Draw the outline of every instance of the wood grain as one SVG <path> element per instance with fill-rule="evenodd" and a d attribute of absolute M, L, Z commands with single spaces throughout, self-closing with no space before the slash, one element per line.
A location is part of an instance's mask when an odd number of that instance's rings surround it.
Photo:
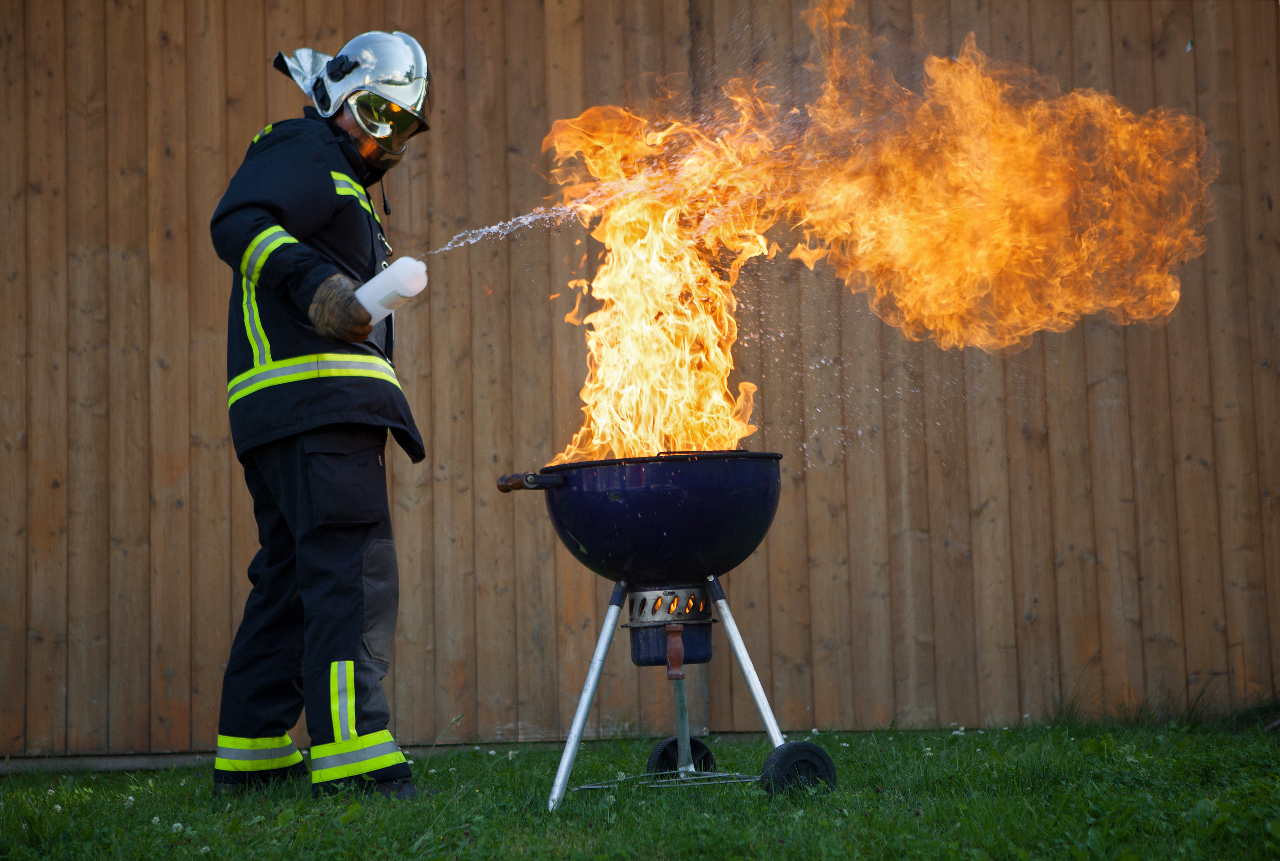
<path fill-rule="evenodd" d="M 432 408 L 433 362 L 432 303 L 426 294 L 395 313 L 395 369 L 424 442 L 427 458 L 415 466 L 398 446 L 389 445 L 392 524 L 397 549 L 400 598 L 392 676 L 383 683 L 391 688 L 393 732 L 401 744 L 435 742 L 435 620 L 433 434 L 435 427 Z M 421 257 L 430 246 L 431 164 L 428 158 L 434 130 L 413 138 L 402 162 L 383 182 L 391 209 L 388 237 L 397 254 Z M 387 2 L 384 26 L 417 35 L 425 41 L 423 4 L 408 2 Z"/>
<path fill-rule="evenodd" d="M 924 346 L 907 340 L 898 332 L 887 328 L 882 337 L 882 362 L 886 464 L 886 493 L 891 591 L 896 720 L 902 726 L 930 726 L 938 722 L 927 478 L 927 458 L 923 402 Z M 912 50 L 912 15 L 910 2 L 880 0 L 870 5 L 871 34 L 885 41 L 879 52 L 885 68 L 899 80 L 910 81 L 916 65 Z"/>
<path fill-rule="evenodd" d="M 147 182 L 150 317 L 149 370 L 151 445 L 151 747 L 152 751 L 189 750 L 191 730 L 190 437 L 190 321 L 187 184 Z M 147 44 L 147 176 L 185 178 L 188 162 L 185 98 L 187 60 L 184 5 L 174 0 L 148 0 L 146 8 Z"/>
<path fill-rule="evenodd" d="M 68 458 L 68 329 L 66 161 L 67 155 L 65 21 L 61 4 L 39 4 L 27 10 L 25 42 L 28 72 L 27 125 L 47 130 L 47 142 L 27 151 L 27 206 L 26 241 L 28 309 L 27 412 L 29 425 L 27 474 L 28 544 L 27 567 L 26 748 L 29 753 L 63 753 L 66 745 Z"/>
<path fill-rule="evenodd" d="M 190 369 L 191 427 L 190 440 L 191 546 L 201 550 L 191 556 L 191 745 L 199 750 L 216 748 L 223 667 L 231 647 L 231 581 L 245 576 L 233 563 L 231 489 L 234 456 L 227 417 L 225 368 L 227 312 L 231 289 L 228 267 L 217 258 L 209 234 L 201 229 L 217 206 L 228 181 L 227 112 L 191 109 L 200 105 L 227 102 L 225 12 L 223 0 L 215 0 L 189 10 L 187 17 L 187 137 L 192 143 L 187 162 L 187 221 L 192 230 L 188 247 L 190 303 Z"/>
<path fill-rule="evenodd" d="M 1229 708 L 1221 554 L 1213 422 L 1208 327 L 1207 290 L 1204 260 L 1195 260 L 1182 270 L 1179 309 L 1167 326 L 1167 341 L 1178 542 L 1188 702 L 1215 713 Z M 1185 47 L 1194 44 L 1193 5 L 1183 0 L 1154 0 L 1151 9 L 1155 102 L 1195 116 L 1197 109 L 1196 78 L 1196 52 Z"/>
<path fill-rule="evenodd" d="M 1054 573 L 1048 425 L 1045 398 L 1044 337 L 1035 336 L 1025 350 L 1004 359 L 1006 440 L 1008 455 L 1011 555 L 1021 708 L 1015 715 L 1030 714 L 1038 720 L 1051 713 L 1061 699 L 1057 594 Z M 990 9 L 991 49 L 993 58 L 1020 64 L 1030 70 L 1032 58 L 1031 5 L 1025 0 L 993 0 Z"/>
<path fill-rule="evenodd" d="M 512 494 L 511 498 L 515 555 L 515 640 L 519 740 L 540 740 L 558 737 L 556 640 L 555 559 L 557 540 L 539 493 Z M 510 243 L 511 296 L 512 416 L 514 434 L 512 458 L 514 470 L 532 470 L 550 462 L 556 451 L 552 431 L 552 329 L 562 322 L 551 314 L 550 248 L 547 233 L 537 228 L 514 235 Z M 541 138 L 549 128 L 546 56 L 541 10 L 520 0 L 506 0 L 505 29 L 508 69 L 506 109 L 506 168 L 508 216 L 516 216 L 542 205 L 548 192 L 546 158 L 540 152 Z"/>
<path fill-rule="evenodd" d="M 472 304 L 469 248 L 464 248 L 430 259 L 430 313 L 436 336 L 431 343 L 432 386 L 433 462 L 435 693 L 435 725 L 444 742 L 474 738 L 476 727 L 475 627 L 475 587 L 473 497 Z M 428 54 L 444 72 L 433 84 L 433 128 L 427 141 L 431 177 L 428 215 L 431 246 L 439 248 L 460 231 L 472 226 L 467 189 L 467 115 L 469 95 L 465 74 L 465 3 L 458 1 L 432 4 L 427 11 Z"/>
<path fill-rule="evenodd" d="M 151 662 L 150 657 L 150 420 L 149 355 L 150 315 L 148 233 L 147 118 L 134 101 L 107 98 L 109 296 L 109 374 L 112 394 L 110 412 L 110 653 L 111 665 L 109 729 L 111 751 L 144 752 L 150 749 Z M 107 6 L 107 92 L 145 92 L 148 68 L 139 60 L 137 46 L 147 44 L 144 0 Z"/>
<path fill-rule="evenodd" d="M 65 3 L 67 51 L 67 136 L 78 148 L 67 158 L 68 390 L 67 684 L 78 695 L 67 699 L 67 752 L 106 752 L 108 745 L 109 644 L 108 617 L 109 575 L 109 388 L 107 354 L 108 341 L 105 70 L 104 7 L 96 3 Z"/>
<path fill-rule="evenodd" d="M 516 606 L 512 508 L 506 496 L 498 493 L 493 480 L 514 470 L 513 445 L 511 283 L 507 242 L 486 241 L 471 246 L 473 446 L 475 553 L 475 621 L 469 635 L 476 639 L 477 734 L 500 741 L 517 739 Z M 485 225 L 501 222 L 508 216 L 505 45 L 501 0 L 472 0 L 466 10 L 467 141 L 467 180 L 472 224 Z"/>
<path fill-rule="evenodd" d="M 0 615 L 0 686 L 23 695 L 0 698 L 0 753 L 19 755 L 26 751 L 27 593 L 27 431 L 28 427 L 27 380 L 27 284 L 26 210 L 27 206 L 26 139 L 19 136 L 0 169 L 0 216 L 9 227 L 0 238 L 0 287 L 8 314 L 0 319 L 0 350 L 7 373 L 0 374 L 0 506 L 0 606 L 6 608 Z M 7 116 L 26 117 L 26 3 L 6 1 L 0 13 L 0 44 L 5 45 L 0 57 L 0 107 Z"/>
<path fill-rule="evenodd" d="M 1246 271 L 1250 303 L 1249 314 L 1253 369 L 1253 389 L 1257 442 L 1258 481 L 1266 579 L 1249 583 L 1246 589 L 1255 606 L 1264 592 L 1268 601 L 1252 610 L 1249 628 L 1242 632 L 1251 667 L 1245 687 L 1253 699 L 1273 695 L 1280 685 L 1280 637 L 1276 632 L 1280 619 L 1280 347 L 1276 342 L 1280 335 L 1280 276 L 1275 269 L 1280 263 L 1280 221 L 1275 212 L 1275 200 L 1280 197 L 1280 167 L 1277 163 L 1277 149 L 1280 145 L 1280 96 L 1277 78 L 1278 56 L 1276 8 L 1268 3 L 1234 5 L 1237 72 L 1239 87 L 1240 154 Z"/>
<path fill-rule="evenodd" d="M 586 346 L 581 328 L 566 325 L 561 318 L 574 307 L 576 292 L 568 282 L 588 277 L 585 230 L 576 225 L 553 233 L 550 242 L 552 333 L 552 453 L 562 451 L 582 424 L 581 401 L 577 395 L 585 378 Z M 604 610 L 597 606 L 595 576 L 580 565 L 558 541 L 555 554 L 556 571 L 557 643 L 556 661 L 559 692 L 559 735 L 568 732 L 598 635 L 598 622 Z M 547 91 L 548 120 L 577 117 L 585 108 L 583 0 L 550 0 L 544 4 L 544 33 Z M 597 732 L 598 709 L 588 723 L 588 732 Z"/>

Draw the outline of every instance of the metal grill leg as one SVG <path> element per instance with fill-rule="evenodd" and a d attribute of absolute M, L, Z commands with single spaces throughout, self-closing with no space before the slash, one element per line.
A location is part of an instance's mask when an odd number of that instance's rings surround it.
<path fill-rule="evenodd" d="M 707 578 L 710 585 L 714 602 L 717 609 L 727 637 L 750 691 L 772 745 L 776 748 L 785 743 L 762 686 L 755 671 L 746 648 L 728 605 L 726 597 L 717 577 L 711 576 Z"/>
<path fill-rule="evenodd" d="M 588 714 L 596 692 L 602 671 L 628 590 L 624 582 L 619 581 L 615 587 L 605 619 L 602 625 L 599 638 L 553 785 L 548 804 L 549 811 L 554 811 L 563 798 L 580 744 Z"/>
<path fill-rule="evenodd" d="M 673 680 L 678 748 L 678 771 L 691 773 L 695 770 L 692 760 L 686 683 L 684 679 Z"/>

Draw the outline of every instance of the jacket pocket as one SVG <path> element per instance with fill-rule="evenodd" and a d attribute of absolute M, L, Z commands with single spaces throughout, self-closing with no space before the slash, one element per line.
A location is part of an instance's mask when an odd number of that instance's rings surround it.
<path fill-rule="evenodd" d="M 311 435 L 304 440 L 313 523 L 317 525 L 341 525 L 377 523 L 389 518 L 384 461 L 385 429 L 370 429 L 349 434 L 336 431 L 328 431 Z"/>

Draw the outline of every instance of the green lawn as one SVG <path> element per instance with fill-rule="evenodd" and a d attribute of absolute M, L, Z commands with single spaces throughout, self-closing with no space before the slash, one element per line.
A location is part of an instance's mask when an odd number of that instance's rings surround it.
<path fill-rule="evenodd" d="M 416 782 L 444 790 L 439 796 L 406 804 L 351 798 L 313 800 L 306 790 L 285 788 L 220 803 L 212 801 L 208 766 L 155 773 L 14 776 L 0 779 L 0 858 L 371 858 L 814 858 L 1280 858 L 1280 732 L 1264 734 L 1255 720 L 1248 726 L 1080 726 L 1067 723 L 1011 730 L 842 733 L 810 735 L 829 750 L 839 769 L 839 788 L 831 793 L 770 798 L 754 785 L 693 789 L 640 789 L 570 793 L 558 813 L 547 814 L 546 799 L 559 751 L 508 746 L 451 749 L 414 763 Z M 578 761 L 573 784 L 639 771 L 651 741 L 588 743 Z M 767 749 L 763 742 L 736 742 L 708 738 L 721 770 L 758 771 Z"/>

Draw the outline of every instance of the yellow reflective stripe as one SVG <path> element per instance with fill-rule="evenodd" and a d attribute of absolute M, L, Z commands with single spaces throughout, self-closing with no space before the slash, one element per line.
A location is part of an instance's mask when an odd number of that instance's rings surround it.
<path fill-rule="evenodd" d="M 365 736 L 313 747 L 311 753 L 312 779 L 314 784 L 367 773 L 407 761 L 403 753 L 395 742 L 389 731 L 383 730 Z"/>
<path fill-rule="evenodd" d="M 254 366 L 260 366 L 271 362 L 270 344 L 263 327 L 256 299 L 256 284 L 268 258 L 279 247 L 286 244 L 296 244 L 297 240 L 278 225 L 273 225 L 260 232 L 248 245 L 241 260 L 240 269 L 242 277 L 243 307 L 246 331 L 254 357 Z"/>
<path fill-rule="evenodd" d="M 371 205 L 364 188 L 348 175 L 335 171 L 331 171 L 331 175 L 334 181 L 337 194 L 355 197 L 363 208 L 372 215 L 380 222 L 376 212 Z"/>
<path fill-rule="evenodd" d="M 293 741 L 287 733 L 278 737 L 266 738 L 247 738 L 218 735 L 216 745 L 220 748 L 227 748 L 245 750 L 256 750 L 293 747 Z"/>
<path fill-rule="evenodd" d="M 297 381 L 327 377 L 363 377 L 384 380 L 400 389 L 400 385 L 390 364 L 380 358 L 372 356 L 345 354 L 316 354 L 268 363 L 254 368 L 236 377 L 228 384 L 229 406 L 251 393 L 273 386 Z"/>
<path fill-rule="evenodd" d="M 263 137 L 264 137 L 270 133 L 273 127 L 273 124 L 269 124 L 252 139 L 252 143 L 256 143 Z"/>
<path fill-rule="evenodd" d="M 330 694 L 330 703 L 334 742 L 345 742 L 356 739 L 355 698 L 354 661 L 339 661 L 331 663 Z"/>
<path fill-rule="evenodd" d="M 245 738 L 219 735 L 217 755 L 215 761 L 215 770 L 239 772 L 265 771 L 289 767 L 302 761 L 302 756 L 286 733 L 280 737 L 268 738 Z"/>

